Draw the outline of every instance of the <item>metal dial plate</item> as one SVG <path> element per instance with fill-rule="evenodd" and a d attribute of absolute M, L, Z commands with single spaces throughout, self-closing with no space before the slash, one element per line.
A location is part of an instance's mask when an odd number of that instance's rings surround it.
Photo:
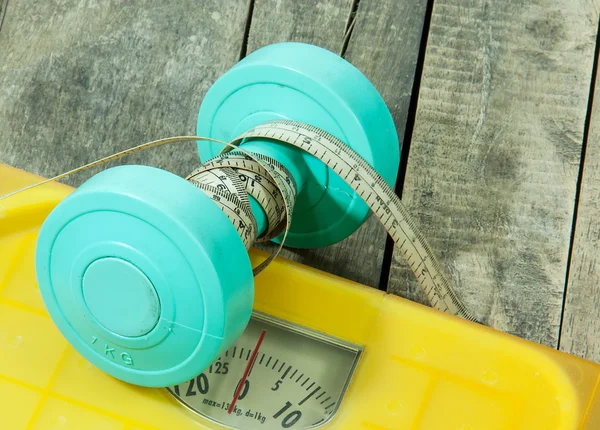
<path fill-rule="evenodd" d="M 235 344 L 217 359 L 209 368 L 192 380 L 168 388 L 169 392 L 179 401 L 200 416 L 228 428 L 244 430 L 261 429 L 310 429 L 317 428 L 328 422 L 336 413 L 362 352 L 361 347 L 326 335 L 261 314 L 255 313 L 245 331 Z M 253 362 L 252 358 L 258 340 L 264 334 Z M 248 376 L 240 390 L 238 388 L 246 372 Z M 234 396 L 239 390 L 239 395 L 234 403 Z"/>

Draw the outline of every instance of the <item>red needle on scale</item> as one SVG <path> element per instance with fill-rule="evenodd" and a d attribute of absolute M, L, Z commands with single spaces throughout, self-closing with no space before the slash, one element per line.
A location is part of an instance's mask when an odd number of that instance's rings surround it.
<path fill-rule="evenodd" d="M 232 401 L 230 406 L 228 410 L 228 414 L 232 413 L 243 388 L 250 372 L 255 361 L 260 347 L 266 334 L 266 330 L 263 330 L 258 340 L 242 378 L 236 390 Z"/>

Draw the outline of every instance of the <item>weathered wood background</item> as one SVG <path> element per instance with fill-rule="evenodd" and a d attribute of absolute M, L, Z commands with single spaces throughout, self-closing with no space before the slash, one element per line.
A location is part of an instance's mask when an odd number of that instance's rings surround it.
<path fill-rule="evenodd" d="M 459 0 L 437 0 L 434 5 L 404 188 L 403 200 L 420 221 L 434 247 L 446 263 L 460 292 L 471 309 L 485 322 L 497 328 L 554 347 L 558 346 L 575 199 L 595 46 L 598 15 L 593 4 L 576 4 L 570 0 L 547 0 L 517 4 L 508 1 L 470 2 Z M 421 300 L 422 296 L 400 259 L 395 253 L 390 280 L 391 290 Z"/>
<path fill-rule="evenodd" d="M 38 1 L 0 0 L 0 22 L 7 12 L 0 33 L 0 161 L 47 177 L 113 152 L 154 138 L 193 133 L 198 106 L 210 85 L 243 56 L 269 43 L 302 40 L 342 54 L 372 80 L 389 106 L 403 144 L 403 162 L 398 189 L 444 263 L 469 307 L 491 327 L 600 362 L 600 112 L 593 105 L 596 44 L 600 1 L 542 0 L 527 2 L 475 0 L 175 0 L 170 2 L 87 0 Z M 386 233 L 373 217 L 346 241 L 323 250 L 286 250 L 285 256 L 333 273 L 419 301 L 425 299 L 398 252 L 386 244 Z M 158 149 L 129 158 L 125 162 L 150 164 L 184 175 L 195 167 L 198 159 L 191 145 Z M 76 186 L 95 171 L 70 179 Z"/>

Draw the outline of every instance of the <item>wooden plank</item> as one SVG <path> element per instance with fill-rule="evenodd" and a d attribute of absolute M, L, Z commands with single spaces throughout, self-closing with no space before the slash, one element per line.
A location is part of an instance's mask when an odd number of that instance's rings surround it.
<path fill-rule="evenodd" d="M 266 45 L 281 42 L 302 42 L 317 45 L 334 52 L 340 52 L 347 23 L 352 6 L 354 0 L 324 0 L 317 2 L 310 0 L 255 0 L 248 42 L 248 53 Z"/>
<path fill-rule="evenodd" d="M 594 105 L 591 118 L 586 150 L 577 214 L 570 270 L 566 293 L 562 333 L 559 346 L 561 350 L 600 363 L 600 171 L 600 124 L 599 81 L 596 80 Z"/>
<path fill-rule="evenodd" d="M 6 12 L 8 0 L 0 0 L 0 31 L 2 30 L 4 19 Z"/>
<path fill-rule="evenodd" d="M 598 17 L 596 8 L 589 3 L 575 5 L 569 0 L 543 0 L 518 4 L 508 1 L 439 0 L 434 3 L 415 126 L 410 152 L 403 200 L 417 219 L 454 280 L 458 291 L 470 309 L 489 326 L 553 347 L 557 346 L 573 208 Z M 390 280 L 391 291 L 422 302 L 422 293 L 396 250 Z"/>
<path fill-rule="evenodd" d="M 0 161 L 46 176 L 53 175 L 117 151 L 155 138 L 194 133 L 198 108 L 206 91 L 217 78 L 239 60 L 249 5 L 247 1 L 191 0 L 118 2 L 67 0 L 59 2 L 10 1 L 0 39 L 2 58 L 0 70 Z M 166 147 L 123 159 L 122 163 L 138 163 L 154 165 L 184 176 L 196 167 L 199 161 L 194 145 L 190 144 Z M 97 170 L 67 181 L 76 186 Z"/>
<path fill-rule="evenodd" d="M 406 118 L 421 37 L 426 1 L 362 0 L 358 7 L 354 28 L 345 57 L 367 76 L 376 86 L 392 111 L 401 140 Z M 249 39 L 248 52 L 267 44 L 283 41 L 298 41 L 315 44 L 336 52 L 340 51 L 344 40 L 346 24 L 352 8 L 352 0 L 331 0 L 318 2 L 289 0 L 256 0 Z M 370 286 L 378 286 L 384 252 L 386 233 L 375 218 L 371 217 L 367 222 L 345 241 L 326 248 L 305 250 L 285 249 L 283 256 Z M 396 49 L 400 42 L 403 49 Z M 270 244 L 266 249 L 273 250 Z"/>

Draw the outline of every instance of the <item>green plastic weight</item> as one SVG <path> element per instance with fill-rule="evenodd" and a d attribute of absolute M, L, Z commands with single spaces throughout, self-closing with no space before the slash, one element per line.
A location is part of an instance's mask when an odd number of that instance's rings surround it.
<path fill-rule="evenodd" d="M 36 273 L 42 296 L 53 321 L 74 348 L 97 367 L 119 379 L 138 385 L 160 387 L 174 385 L 198 375 L 241 335 L 251 316 L 253 301 L 253 274 L 246 248 L 230 220 L 208 196 L 183 178 L 153 167 L 123 166 L 105 170 L 84 183 L 53 210 L 41 228 L 36 249 Z M 374 86 L 351 64 L 331 52 L 307 44 L 283 43 L 265 47 L 251 54 L 226 73 L 210 88 L 198 112 L 197 134 L 229 141 L 251 128 L 272 119 L 292 119 L 324 129 L 354 149 L 377 170 L 389 185 L 394 186 L 399 159 L 399 147 L 392 116 Z M 299 189 L 287 245 L 305 248 L 323 247 L 345 239 L 365 221 L 370 211 L 354 191 L 319 160 L 300 150 L 265 138 L 242 143 L 243 149 L 278 159 L 291 173 Z M 222 145 L 199 143 L 200 158 L 205 161 L 221 153 Z M 262 230 L 266 219 L 256 201 L 249 202 Z"/>

